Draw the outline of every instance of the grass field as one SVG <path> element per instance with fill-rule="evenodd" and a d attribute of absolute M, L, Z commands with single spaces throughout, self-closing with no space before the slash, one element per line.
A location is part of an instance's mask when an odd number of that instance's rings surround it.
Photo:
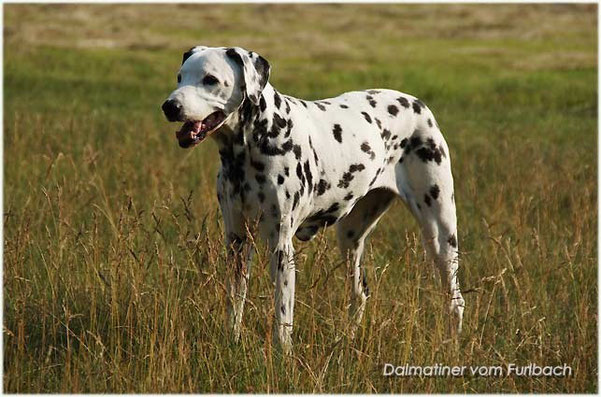
<path fill-rule="evenodd" d="M 597 5 L 237 5 L 4 5 L 4 392 L 363 392 L 597 392 Z M 332 229 L 310 243 L 297 242 L 298 266 L 293 358 L 285 359 L 271 346 L 272 292 L 264 251 L 258 250 L 252 277 L 240 344 L 229 343 L 226 331 L 226 263 L 215 185 L 219 161 L 215 143 L 208 142 L 191 151 L 180 150 L 159 106 L 175 85 L 181 54 L 195 44 L 242 46 L 258 52 L 272 62 L 272 84 L 282 92 L 307 99 L 333 96 L 348 90 L 387 87 L 419 96 L 433 110 L 451 148 L 458 209 L 461 256 L 460 279 L 466 300 L 464 332 L 457 346 L 446 342 L 439 281 L 432 265 L 425 260 L 415 222 L 400 202 L 393 206 L 370 238 L 365 260 L 372 291 L 363 325 L 355 339 L 334 343 L 346 326 L 349 280 L 339 258 Z M 575 375 L 567 378 L 522 377 L 394 378 L 382 377 L 383 363 L 422 365 L 526 365 L 532 362 L 541 365 L 571 365 Z"/>

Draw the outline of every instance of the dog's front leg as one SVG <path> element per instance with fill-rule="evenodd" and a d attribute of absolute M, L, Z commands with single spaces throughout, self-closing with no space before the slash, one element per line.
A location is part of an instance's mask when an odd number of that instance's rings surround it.
<path fill-rule="evenodd" d="M 228 263 L 231 264 L 230 271 L 231 271 L 230 278 L 228 311 L 230 327 L 234 341 L 238 341 L 240 337 L 240 330 L 248 285 L 252 260 L 252 246 L 245 237 L 242 237 L 235 233 L 229 232 L 226 236 L 226 241 L 228 252 Z"/>
<path fill-rule="evenodd" d="M 271 277 L 275 284 L 275 317 L 276 319 L 275 340 L 280 343 L 282 349 L 285 354 L 290 354 L 292 346 L 291 338 L 293 326 L 294 298 L 295 292 L 295 275 L 294 250 L 291 239 L 287 239 L 283 242 L 278 243 L 273 252 L 270 269 Z"/>

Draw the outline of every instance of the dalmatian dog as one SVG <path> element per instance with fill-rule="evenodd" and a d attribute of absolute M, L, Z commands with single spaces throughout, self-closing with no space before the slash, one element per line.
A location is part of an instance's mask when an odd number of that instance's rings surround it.
<path fill-rule="evenodd" d="M 258 235 L 271 249 L 270 274 L 275 287 L 275 337 L 285 353 L 290 353 L 294 311 L 295 271 L 293 236 L 304 242 L 315 236 L 321 228 L 336 225 L 340 251 L 351 268 L 353 303 L 350 309 L 354 324 L 360 323 L 369 294 L 368 284 L 361 261 L 366 238 L 396 197 L 401 198 L 420 225 L 424 246 L 440 272 L 450 314 L 449 329 L 454 336 L 461 331 L 464 303 L 457 280 L 458 260 L 457 226 L 449 150 L 431 111 L 418 98 L 388 89 L 375 89 L 345 93 L 335 98 L 308 101 L 281 94 L 269 83 L 270 65 L 266 59 L 256 53 L 239 48 L 213 48 L 197 46 L 185 53 L 177 78 L 178 85 L 161 107 L 169 122 L 184 122 L 176 134 L 180 147 L 191 148 L 211 137 L 218 145 L 221 163 L 217 184 L 218 198 L 224 221 L 225 240 L 233 267 L 229 290 L 229 308 L 230 324 L 234 339 L 238 339 L 249 278 L 252 252 L 249 236 Z"/>

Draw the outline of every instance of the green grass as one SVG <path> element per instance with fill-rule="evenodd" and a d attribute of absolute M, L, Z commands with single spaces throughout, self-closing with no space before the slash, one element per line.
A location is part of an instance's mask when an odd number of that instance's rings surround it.
<path fill-rule="evenodd" d="M 4 392 L 362 392 L 595 392 L 597 388 L 597 55 L 596 6 L 592 5 L 5 5 L 4 12 Z M 345 91 L 376 87 L 394 88 L 421 97 L 434 112 L 451 148 L 458 209 L 461 256 L 460 280 L 466 297 L 464 332 L 457 347 L 445 341 L 440 284 L 432 265 L 425 260 L 415 223 L 400 202 L 389 211 L 371 237 L 364 259 L 372 289 L 363 326 L 355 339 L 334 343 L 347 324 L 349 281 L 330 229 L 312 243 L 297 243 L 298 266 L 293 359 L 285 359 L 271 346 L 273 289 L 269 281 L 265 251 L 260 247 L 253 269 L 241 343 L 232 345 L 225 334 L 227 263 L 221 237 L 222 225 L 215 194 L 215 177 L 219 164 L 216 146 L 210 141 L 191 151 L 180 150 L 158 107 L 173 88 L 182 52 L 194 44 L 243 46 L 263 54 L 272 64 L 272 84 L 282 92 L 309 99 L 332 96 Z M 420 365 L 505 365 L 509 363 L 572 366 L 573 378 L 386 378 L 381 375 L 385 363 Z"/>

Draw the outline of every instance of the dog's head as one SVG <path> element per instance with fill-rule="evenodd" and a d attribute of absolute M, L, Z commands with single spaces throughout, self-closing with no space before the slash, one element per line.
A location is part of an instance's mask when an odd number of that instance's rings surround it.
<path fill-rule="evenodd" d="M 181 67 L 177 76 L 178 85 L 163 104 L 162 109 L 168 120 L 172 122 L 185 122 L 180 130 L 176 133 L 180 146 L 186 148 L 197 144 L 226 124 L 231 115 L 235 113 L 246 98 L 256 105 L 259 101 L 260 95 L 268 81 L 270 70 L 270 64 L 258 54 L 239 48 L 212 48 L 197 46 L 184 53 Z"/>

